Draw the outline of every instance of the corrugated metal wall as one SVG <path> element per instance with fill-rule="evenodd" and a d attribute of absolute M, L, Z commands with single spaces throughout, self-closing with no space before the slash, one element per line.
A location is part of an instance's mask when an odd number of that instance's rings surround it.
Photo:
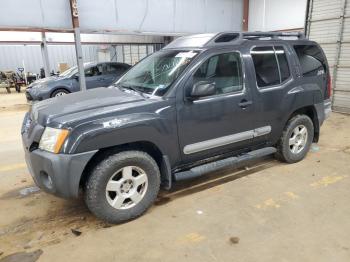
<path fill-rule="evenodd" d="M 43 67 L 41 51 L 39 45 L 0 45 L 0 70 L 16 70 L 20 67 L 23 67 L 23 60 L 27 72 L 39 73 L 41 67 Z M 74 45 L 49 45 L 48 50 L 50 65 L 50 69 L 56 71 L 58 70 L 58 63 L 67 63 L 71 66 L 76 64 L 75 59 L 75 49 Z M 83 52 L 84 61 L 94 61 L 96 60 L 98 45 L 86 45 L 82 46 Z"/>
<path fill-rule="evenodd" d="M 242 26 L 243 8 L 243 0 L 131 0 L 127 1 L 107 0 L 101 0 L 95 1 L 89 0 L 77 1 L 79 16 L 79 23 L 82 32 L 95 31 L 111 31 L 117 33 L 127 33 L 152 32 L 160 35 L 190 33 L 223 31 L 234 30 L 241 30 Z M 66 29 L 71 28 L 70 8 L 68 0 L 38 0 L 34 1 L 22 0 L 5 0 L 1 2 L 0 27 L 10 27 L 60 29 Z"/>
<path fill-rule="evenodd" d="M 137 62 L 145 57 L 150 54 L 161 49 L 163 46 L 163 44 L 157 44 L 135 45 L 123 45 L 122 44 L 114 46 L 116 47 L 117 60 L 115 61 L 122 62 L 132 65 L 136 64 Z"/>
<path fill-rule="evenodd" d="M 333 101 L 332 99 L 333 110 L 350 113 L 350 0 L 311 0 L 308 21 L 308 26 L 307 30 L 309 38 L 320 43 L 326 54 L 331 70 L 333 82 Z"/>
<path fill-rule="evenodd" d="M 31 72 L 37 74 L 40 72 L 40 68 L 43 67 L 41 51 L 39 45 L 0 45 L 0 71 L 12 70 L 14 71 L 23 66 L 23 60 L 27 72 Z M 154 51 L 158 50 L 163 46 L 160 44 L 121 44 L 115 45 L 114 44 L 105 46 L 97 45 L 82 45 L 84 62 L 94 61 L 98 61 L 98 52 L 102 50 L 110 52 L 110 48 L 117 50 L 115 52 L 111 52 L 110 59 L 112 61 L 124 62 L 133 65 L 146 56 Z M 71 66 L 76 65 L 75 45 L 48 45 L 48 50 L 50 65 L 50 70 L 58 71 L 58 63 L 67 63 Z"/>
<path fill-rule="evenodd" d="M 249 16 L 248 31 L 265 31 L 288 30 L 299 30 L 303 28 L 305 24 L 305 14 L 306 10 L 307 0 L 249 0 Z"/>

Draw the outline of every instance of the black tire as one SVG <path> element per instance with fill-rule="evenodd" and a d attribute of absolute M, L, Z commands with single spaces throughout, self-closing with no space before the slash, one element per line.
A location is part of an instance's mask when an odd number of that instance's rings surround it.
<path fill-rule="evenodd" d="M 280 139 L 277 145 L 277 153 L 275 154 L 276 158 L 282 161 L 289 163 L 294 163 L 300 161 L 305 157 L 309 150 L 313 140 L 314 134 L 314 128 L 312 120 L 308 116 L 304 115 L 296 115 L 290 119 L 287 123 Z M 307 130 L 307 136 L 306 143 L 302 150 L 297 153 L 293 153 L 290 145 L 289 140 L 293 134 L 293 130 L 299 126 L 305 126 Z"/>
<path fill-rule="evenodd" d="M 154 202 L 158 194 L 160 186 L 160 172 L 157 164 L 153 158 L 145 152 L 137 151 L 125 151 L 111 155 L 105 158 L 94 167 L 86 183 L 84 195 L 87 206 L 91 212 L 99 218 L 109 223 L 115 224 L 125 222 L 136 218 L 142 215 Z M 115 176 L 115 172 L 127 166 L 132 166 L 140 168 L 146 173 L 148 181 L 143 198 L 135 205 L 126 209 L 116 209 L 108 202 L 106 192 L 106 187 L 111 178 Z"/>
<path fill-rule="evenodd" d="M 67 94 L 71 93 L 70 92 L 64 89 L 61 88 L 56 90 L 51 94 L 51 98 L 55 97 L 59 94 L 62 93 Z"/>

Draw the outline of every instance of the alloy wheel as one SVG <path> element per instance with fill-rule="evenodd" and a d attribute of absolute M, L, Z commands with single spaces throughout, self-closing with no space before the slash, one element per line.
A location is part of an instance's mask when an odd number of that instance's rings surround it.
<path fill-rule="evenodd" d="M 133 207 L 139 203 L 143 198 L 147 190 L 148 184 L 148 178 L 146 173 L 141 168 L 134 166 L 126 166 L 114 173 L 109 180 L 106 186 L 106 197 L 108 202 L 113 208 L 118 209 L 128 209 Z"/>
<path fill-rule="evenodd" d="M 294 128 L 291 134 L 289 141 L 289 146 L 290 150 L 293 154 L 297 154 L 301 152 L 305 147 L 308 139 L 308 133 L 307 128 L 303 125 L 298 125 L 298 126 Z"/>

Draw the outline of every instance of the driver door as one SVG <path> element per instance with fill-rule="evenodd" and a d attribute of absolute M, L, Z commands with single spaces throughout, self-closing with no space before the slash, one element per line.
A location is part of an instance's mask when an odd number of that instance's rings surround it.
<path fill-rule="evenodd" d="M 100 87 L 104 86 L 103 80 L 102 69 L 102 65 L 96 65 L 98 66 L 93 66 L 89 68 L 85 69 L 86 84 L 86 88 L 89 89 Z"/>
<path fill-rule="evenodd" d="M 236 51 L 223 51 L 219 53 L 213 53 L 207 56 L 203 63 L 199 65 L 186 82 L 184 88 L 185 98 L 177 103 L 177 112 L 179 141 L 183 162 L 192 162 L 223 153 L 238 150 L 248 147 L 253 141 L 254 110 L 255 106 L 253 103 L 251 93 L 245 82 L 241 54 Z M 216 94 L 191 101 L 187 98 L 193 85 L 200 81 L 216 84 Z"/>

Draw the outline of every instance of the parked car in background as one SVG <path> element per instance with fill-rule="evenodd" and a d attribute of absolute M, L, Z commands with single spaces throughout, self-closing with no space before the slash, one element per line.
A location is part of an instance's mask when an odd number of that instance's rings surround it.
<path fill-rule="evenodd" d="M 78 70 L 76 65 L 57 76 L 52 76 L 38 80 L 29 85 L 26 91 L 27 100 L 32 101 L 38 101 L 71 93 L 76 92 L 80 90 L 79 83 Z M 107 87 L 113 83 L 131 67 L 130 65 L 124 63 L 108 62 L 98 63 L 90 62 L 84 64 L 85 75 L 86 79 L 86 88 L 90 89 L 98 87 Z"/>

